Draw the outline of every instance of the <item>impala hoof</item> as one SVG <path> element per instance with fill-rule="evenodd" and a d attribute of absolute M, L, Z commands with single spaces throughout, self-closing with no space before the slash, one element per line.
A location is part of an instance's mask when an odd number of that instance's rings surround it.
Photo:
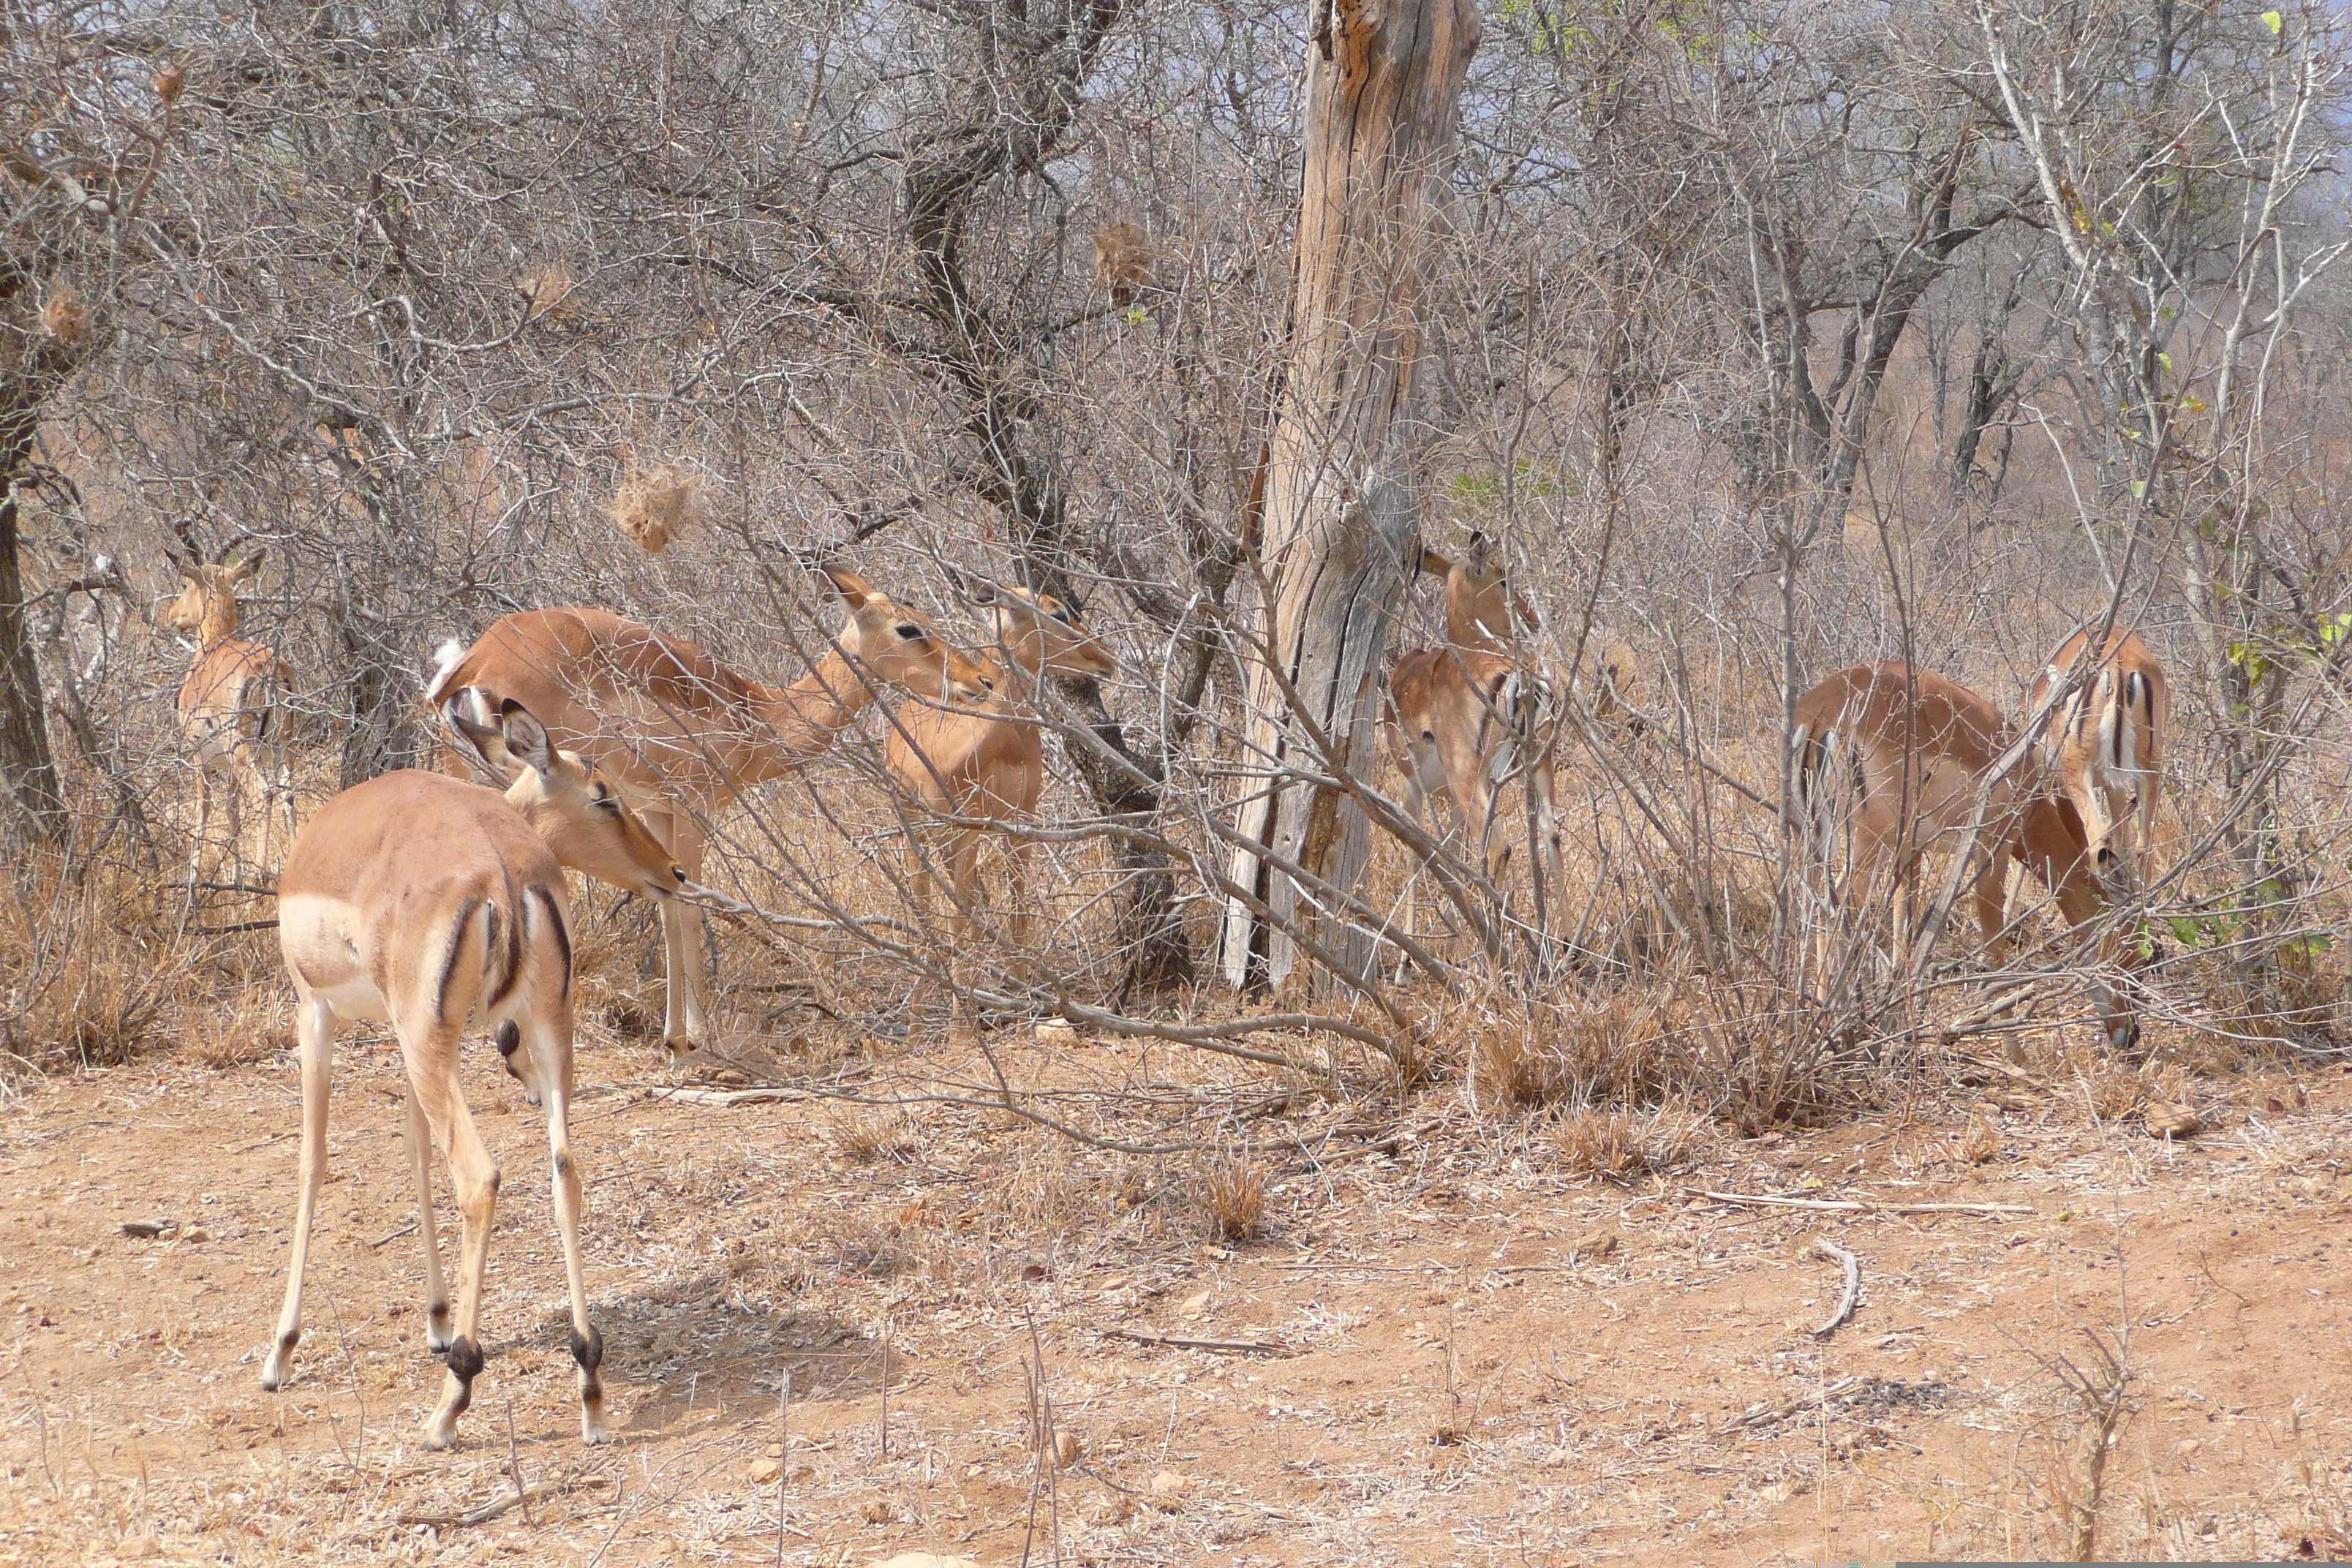
<path fill-rule="evenodd" d="M 261 1384 L 266 1392 L 278 1393 L 291 1378 L 291 1355 L 299 1337 L 298 1329 L 283 1335 L 268 1354 L 261 1374 Z"/>

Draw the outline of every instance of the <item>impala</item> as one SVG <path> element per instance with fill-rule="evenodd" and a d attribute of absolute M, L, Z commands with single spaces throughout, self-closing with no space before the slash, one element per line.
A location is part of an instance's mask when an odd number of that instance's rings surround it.
<path fill-rule="evenodd" d="M 164 625 L 195 638 L 197 652 L 176 696 L 176 715 L 195 763 L 199 812 L 191 862 L 191 877 L 198 870 L 212 814 L 215 774 L 225 780 L 231 854 L 241 876 L 246 806 L 257 806 L 261 816 L 261 863 L 268 865 L 272 818 L 282 802 L 289 840 L 295 826 L 287 745 L 292 674 L 273 649 L 236 637 L 241 618 L 236 588 L 257 574 L 265 552 L 260 546 L 232 562 L 233 541 L 218 563 L 169 553 L 184 585 L 163 611 Z"/>
<path fill-rule="evenodd" d="M 1798 700 L 1789 744 L 1794 800 L 1799 804 L 1810 854 L 1825 865 L 1830 908 L 1864 908 L 1883 876 L 1894 877 L 1892 946 L 1899 960 L 1909 954 L 1916 885 L 1923 861 L 1930 851 L 1965 852 L 1971 858 L 1958 877 L 1969 887 L 1987 946 L 2011 942 L 2005 914 L 2006 866 L 2012 858 L 2023 864 L 2051 890 L 2064 919 L 2079 931 L 2098 917 L 2103 904 L 2082 822 L 2072 803 L 2016 776 L 1996 776 L 1996 764 L 2015 740 L 2011 727 L 1989 700 L 1941 677 L 1896 661 L 1836 670 Z M 2137 1036 L 2137 1019 L 2102 985 L 2094 994 L 2112 1047 L 2124 1048 Z M 2102 957 L 2117 957 L 2121 946 L 2110 936 Z M 1833 864 L 1842 847 L 1846 859 L 1842 871 Z"/>
<path fill-rule="evenodd" d="M 303 1272 L 325 1164 L 330 1070 L 336 1031 L 346 1021 L 389 1021 L 407 1071 L 406 1142 L 415 1175 L 425 1264 L 428 1345 L 446 1355 L 445 1393 L 425 1426 L 427 1447 L 447 1447 L 483 1365 L 478 1321 L 499 1176 L 473 1122 L 461 1088 L 457 1052 L 471 1016 L 494 1032 L 509 1069 L 547 1117 L 555 1215 L 569 1290 L 584 1442 L 608 1441 L 602 1415 L 601 1338 L 587 1314 L 578 1231 L 582 1181 L 567 1141 L 572 1076 L 572 963 L 565 866 L 663 901 L 688 886 L 672 859 L 592 763 L 553 748 L 543 727 L 511 698 L 493 704 L 495 727 L 475 721 L 488 694 L 458 693 L 443 713 L 466 745 L 515 765 L 516 779 L 503 793 L 415 769 L 383 775 L 336 795 L 304 827 L 290 850 L 279 879 L 279 945 L 294 986 L 303 1110 L 299 1188 L 286 1297 L 261 1382 L 273 1392 L 286 1384 L 299 1332 Z M 426 1133 L 447 1163 L 463 1225 L 454 1324 L 441 1271 L 425 1142 Z"/>
<path fill-rule="evenodd" d="M 2139 863 L 2150 850 L 2159 793 L 2161 760 L 2171 721 L 2168 684 L 2159 663 L 2137 633 L 2120 626 L 2110 628 L 2095 660 L 2089 654 L 2093 626 L 2085 626 L 2063 642 L 2033 680 L 2028 698 L 2029 711 L 2038 711 L 2070 675 L 2081 675 L 2080 683 L 2049 711 L 2041 741 L 2042 763 L 2083 818 L 2098 876 L 2112 892 L 2135 888 L 2143 873 Z"/>
<path fill-rule="evenodd" d="M 520 700 L 542 721 L 555 743 L 582 753 L 616 784 L 690 879 L 700 877 L 709 822 L 744 790 L 804 766 L 825 752 L 874 697 L 873 680 L 893 682 L 927 700 L 977 703 L 987 696 L 982 671 L 944 640 L 927 616 L 898 604 L 852 572 L 825 566 L 819 571 L 847 608 L 848 619 L 816 669 L 789 687 L 771 688 L 747 679 L 696 645 L 596 608 L 572 607 L 519 613 L 501 618 L 467 649 L 451 641 L 439 651 L 427 695 L 436 705 L 467 686 Z M 667 977 L 664 1043 L 681 1060 L 706 1039 L 698 958 L 704 921 L 700 909 L 673 900 L 661 904 Z"/>
<path fill-rule="evenodd" d="M 1051 595 L 975 579 L 965 584 L 966 602 L 992 615 L 994 642 L 1003 659 L 982 656 L 983 675 L 996 694 L 972 709 L 907 708 L 887 742 L 887 763 L 893 784 L 928 816 L 966 820 L 918 829 L 908 849 L 910 879 L 917 899 L 928 901 L 931 891 L 930 858 L 935 849 L 947 870 L 956 900 L 950 926 L 959 942 L 969 936 L 979 894 L 978 855 L 982 830 L 972 822 L 1034 822 L 1045 780 L 1045 759 L 1037 716 L 1029 702 L 1041 670 L 1099 677 L 1117 670 L 1116 656 L 1085 629 L 1071 608 Z M 1015 837 L 1005 844 L 1013 941 L 1026 941 L 1027 857 L 1032 846 Z"/>
<path fill-rule="evenodd" d="M 1559 722 L 1559 687 L 1520 655 L 1510 618 L 1515 601 L 1481 534 L 1473 534 L 1466 557 L 1456 563 L 1427 550 L 1421 556 L 1422 571 L 1445 576 L 1448 641 L 1443 647 L 1407 654 L 1393 667 L 1384 704 L 1383 730 L 1404 784 L 1405 804 L 1417 822 L 1433 827 L 1433 796 L 1450 798 L 1492 881 L 1499 887 L 1514 847 L 1512 837 L 1496 833 L 1495 800 L 1502 785 L 1515 778 L 1525 782 L 1545 887 L 1559 888 L 1559 831 L 1553 805 L 1553 765 Z M 1413 932 L 1414 901 L 1408 893 L 1404 913 L 1406 935 Z"/>
<path fill-rule="evenodd" d="M 1527 657 L 1518 628 L 1534 628 L 1536 617 L 1528 603 L 1507 582 L 1502 563 L 1483 531 L 1473 531 L 1462 558 L 1456 561 L 1426 547 L 1420 552 L 1419 570 L 1445 583 L 1448 644 L 1517 658 Z M 1645 722 L 1631 707 L 1639 668 L 1631 648 L 1604 637 L 1587 641 L 1574 685 L 1586 692 L 1594 721 L 1620 726 L 1632 737 L 1639 737 Z"/>

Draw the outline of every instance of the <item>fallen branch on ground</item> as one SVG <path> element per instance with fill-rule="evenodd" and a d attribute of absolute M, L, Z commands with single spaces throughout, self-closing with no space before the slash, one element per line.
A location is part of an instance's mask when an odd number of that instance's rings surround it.
<path fill-rule="evenodd" d="M 1277 1342 L 1259 1340 L 1248 1341 L 1211 1341 L 1166 1336 L 1117 1329 L 1102 1330 L 1105 1336 L 1158 1347 L 1236 1353 L 1288 1354 L 1288 1347 Z"/>
<path fill-rule="evenodd" d="M 1761 1207 L 1781 1207 L 1818 1212 L 1881 1213 L 1902 1215 L 1929 1214 L 2032 1215 L 2038 1212 L 2027 1205 L 1956 1203 L 1895 1203 L 1847 1200 L 1812 1200 L 1769 1194 L 1743 1194 L 1685 1188 L 1686 1195 L 1730 1205 Z"/>
<path fill-rule="evenodd" d="M 1856 1255 L 1822 1238 L 1817 1238 L 1814 1245 L 1815 1253 L 1842 1264 L 1844 1273 L 1844 1287 L 1835 1310 L 1828 1320 L 1811 1331 L 1815 1338 L 1825 1339 L 1849 1320 L 1856 1310 L 1861 1284 L 1860 1262 Z"/>
<path fill-rule="evenodd" d="M 396 1514 L 395 1524 L 407 1527 L 423 1527 L 439 1530 L 470 1527 L 490 1522 L 519 1506 L 566 1492 L 576 1487 L 593 1489 L 610 1484 L 604 1476 L 593 1475 L 537 1484 L 481 1507 L 458 1514 Z"/>
<path fill-rule="evenodd" d="M 1717 1427 L 1715 1435 L 1723 1436 L 1740 1430 L 1769 1426 L 1801 1411 L 1820 1405 L 1862 1385 L 1865 1378 L 1853 1374 L 1818 1390 L 1805 1393 L 1775 1405 L 1756 1407 Z"/>

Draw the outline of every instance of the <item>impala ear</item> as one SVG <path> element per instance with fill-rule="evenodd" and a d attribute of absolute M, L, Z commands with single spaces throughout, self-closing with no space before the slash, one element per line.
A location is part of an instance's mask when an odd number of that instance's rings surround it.
<path fill-rule="evenodd" d="M 965 604 L 975 608 L 989 608 L 1000 606 L 1007 597 L 994 582 L 973 574 L 958 573 L 959 587 Z"/>
<path fill-rule="evenodd" d="M 247 554 L 232 565 L 228 579 L 231 584 L 240 583 L 250 579 L 257 575 L 266 555 L 266 546 L 257 545 Z"/>
<path fill-rule="evenodd" d="M 818 573 L 853 612 L 864 609 L 869 602 L 880 597 L 866 580 L 847 569 L 829 564 L 820 564 L 816 569 Z"/>
<path fill-rule="evenodd" d="M 1453 562 L 1443 554 L 1433 550 L 1424 547 L 1420 553 L 1419 569 L 1422 573 L 1442 578 L 1449 576 L 1453 567 Z"/>
<path fill-rule="evenodd" d="M 194 563 L 188 559 L 174 552 L 166 550 L 167 559 L 180 577 L 193 583 L 201 580 Z"/>
<path fill-rule="evenodd" d="M 499 758 L 507 753 L 503 729 L 490 705 L 490 694 L 479 687 L 467 687 L 457 689 L 441 706 L 441 716 L 450 732 L 453 748 L 487 781 L 500 788 L 510 781 Z"/>
<path fill-rule="evenodd" d="M 545 728 L 516 700 L 509 698 L 500 705 L 500 724 L 504 743 L 509 754 L 530 767 L 544 779 L 551 775 L 556 766 L 556 755 Z"/>

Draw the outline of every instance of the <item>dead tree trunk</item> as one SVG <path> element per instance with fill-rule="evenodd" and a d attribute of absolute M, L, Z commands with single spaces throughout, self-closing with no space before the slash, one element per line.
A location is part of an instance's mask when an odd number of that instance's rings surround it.
<path fill-rule="evenodd" d="M 48 742 L 41 686 L 25 613 L 26 593 L 20 565 L 20 495 L 47 400 L 70 376 L 89 341 L 87 323 L 78 321 L 65 333 L 37 308 L 37 269 L 19 258 L 0 257 L 0 836 L 48 844 L 62 837 L 68 819 L 59 778 Z"/>
<path fill-rule="evenodd" d="M 1270 585 L 1265 646 L 1253 677 L 1246 768 L 1265 779 L 1240 812 L 1241 834 L 1258 847 L 1235 850 L 1231 880 L 1255 895 L 1228 902 L 1223 935 L 1224 973 L 1239 987 L 1283 987 L 1296 971 L 1302 886 L 1280 861 L 1305 874 L 1307 908 L 1331 909 L 1325 888 L 1353 891 L 1370 855 L 1368 818 L 1345 792 L 1313 780 L 1373 763 L 1376 689 L 1390 626 L 1407 579 L 1402 563 L 1419 531 L 1410 428 L 1433 224 L 1451 160 L 1461 86 L 1479 37 L 1478 11 L 1465 0 L 1332 0 L 1314 36 L 1288 368 L 1272 443 L 1261 557 Z M 1336 917 L 1319 924 L 1315 943 L 1348 970 L 1370 973 L 1370 940 Z"/>

